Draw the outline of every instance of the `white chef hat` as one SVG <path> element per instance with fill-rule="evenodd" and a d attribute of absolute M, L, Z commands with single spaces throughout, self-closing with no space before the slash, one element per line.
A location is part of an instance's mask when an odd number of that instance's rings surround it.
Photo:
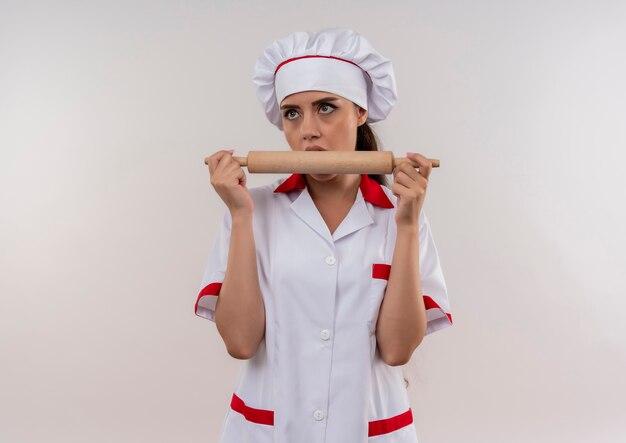
<path fill-rule="evenodd" d="M 252 79 L 259 99 L 269 120 L 283 131 L 280 108 L 280 104 L 285 97 L 293 93 L 310 90 L 330 92 L 350 100 L 368 111 L 367 122 L 375 122 L 385 119 L 396 102 L 397 94 L 394 73 L 391 61 L 379 54 L 364 37 L 349 29 L 341 28 L 328 28 L 316 33 L 312 32 L 295 32 L 277 40 L 267 47 L 256 62 Z"/>

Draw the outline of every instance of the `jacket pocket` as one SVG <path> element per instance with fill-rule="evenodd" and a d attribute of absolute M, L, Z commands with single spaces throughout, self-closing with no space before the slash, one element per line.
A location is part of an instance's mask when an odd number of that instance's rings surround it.
<path fill-rule="evenodd" d="M 392 265 L 380 262 L 376 262 L 372 264 L 371 271 L 371 277 L 370 286 L 368 291 L 370 307 L 369 311 L 368 326 L 371 334 L 375 333 L 376 325 L 381 304 L 384 297 L 390 273 L 391 266 Z"/>
<path fill-rule="evenodd" d="M 226 443 L 274 443 L 274 412 L 270 410 L 259 409 L 252 407 L 244 402 L 237 394 L 233 394 L 226 424 L 221 442 Z"/>

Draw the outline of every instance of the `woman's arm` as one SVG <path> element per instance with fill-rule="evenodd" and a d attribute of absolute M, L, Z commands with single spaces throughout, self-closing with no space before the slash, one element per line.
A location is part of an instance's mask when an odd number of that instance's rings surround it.
<path fill-rule="evenodd" d="M 258 279 L 256 248 L 253 234 L 252 213 L 243 215 L 238 213 L 233 216 L 227 268 L 216 306 L 215 318 L 217 328 L 231 356 L 238 359 L 248 359 L 254 356 L 265 333 L 265 310 Z"/>
<path fill-rule="evenodd" d="M 380 355 L 384 362 L 393 366 L 406 364 L 410 359 L 412 354 L 424 337 L 427 323 L 425 308 L 421 292 L 419 262 L 419 231 L 416 225 L 411 226 L 398 226 L 396 241 L 387 288 L 382 302 L 377 324 L 376 335 Z"/>
<path fill-rule="evenodd" d="M 425 334 L 427 323 L 426 311 L 423 296 L 421 292 L 419 255 L 420 248 L 419 239 L 420 216 L 426 193 L 429 176 L 432 170 L 432 162 L 421 154 L 407 152 L 407 157 L 416 162 L 419 167 L 419 172 L 415 170 L 413 164 L 403 163 L 393 169 L 394 180 L 392 191 L 397 197 L 397 206 L 394 218 L 397 226 L 396 241 L 387 288 L 379 313 L 376 335 L 380 355 L 384 362 L 394 366 L 406 364 L 410 359 L 413 352 L 421 342 Z"/>

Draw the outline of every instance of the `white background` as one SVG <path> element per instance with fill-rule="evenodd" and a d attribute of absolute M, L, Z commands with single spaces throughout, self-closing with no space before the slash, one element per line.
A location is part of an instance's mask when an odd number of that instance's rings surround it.
<path fill-rule="evenodd" d="M 411 150 L 441 160 L 441 168 L 433 170 L 425 205 L 448 286 L 454 325 L 427 337 L 414 354 L 410 394 L 420 443 L 621 442 L 626 434 L 626 324 L 624 320 L 625 214 L 626 4 L 622 1 L 273 1 L 0 1 L 0 442 L 216 442 L 242 362 L 229 357 L 213 323 L 195 316 L 193 307 L 208 254 L 225 206 L 211 187 L 203 159 L 218 149 L 236 148 L 235 156 L 262 149 L 289 149 L 282 133 L 265 119 L 251 83 L 253 63 L 267 44 L 293 31 L 338 26 L 356 29 L 394 64 L 400 99 L 388 119 L 373 126 L 384 147 L 401 157 Z M 250 187 L 269 183 L 276 175 L 248 175 Z"/>

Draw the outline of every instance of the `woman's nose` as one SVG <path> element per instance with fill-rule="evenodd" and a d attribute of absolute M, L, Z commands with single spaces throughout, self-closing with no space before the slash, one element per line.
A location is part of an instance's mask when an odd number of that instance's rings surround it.
<path fill-rule="evenodd" d="M 304 115 L 301 127 L 301 134 L 303 139 L 309 139 L 313 137 L 320 137 L 318 122 L 314 114 L 308 113 Z"/>

